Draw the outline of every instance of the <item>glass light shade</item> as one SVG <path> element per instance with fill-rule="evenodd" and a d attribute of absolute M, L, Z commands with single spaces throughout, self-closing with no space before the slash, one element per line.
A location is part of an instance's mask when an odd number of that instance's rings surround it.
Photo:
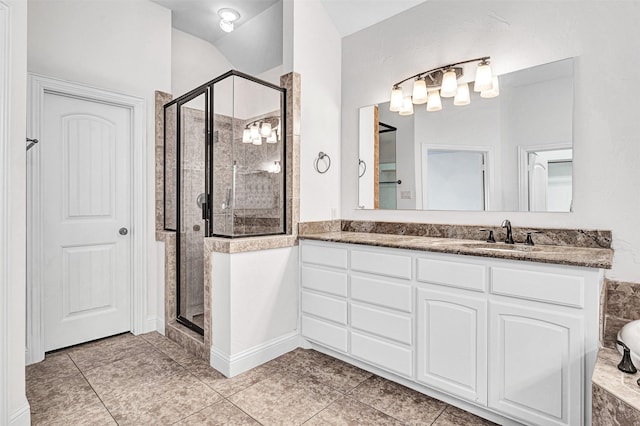
<path fill-rule="evenodd" d="M 277 141 L 276 130 L 272 131 L 270 135 L 267 137 L 266 142 L 269 143 L 277 143 Z"/>
<path fill-rule="evenodd" d="M 253 145 L 262 145 L 262 139 L 259 135 L 257 139 L 253 139 L 252 142 Z"/>
<path fill-rule="evenodd" d="M 268 137 L 270 136 L 272 131 L 272 127 L 270 123 L 264 122 L 263 122 L 260 128 L 260 133 L 262 137 Z"/>
<path fill-rule="evenodd" d="M 414 104 L 423 104 L 427 102 L 428 98 L 426 83 L 424 79 L 416 79 L 413 84 L 413 93 L 412 100 Z"/>
<path fill-rule="evenodd" d="M 403 101 L 403 106 L 401 110 L 399 111 L 399 115 L 406 116 L 414 114 L 413 103 L 411 99 L 411 96 L 406 96 Z"/>
<path fill-rule="evenodd" d="M 491 89 L 492 85 L 492 72 L 489 63 L 486 61 L 482 61 L 478 66 L 476 72 L 474 86 L 474 91 L 479 92 Z"/>
<path fill-rule="evenodd" d="M 227 8 L 222 8 L 224 9 L 220 9 L 217 13 L 220 18 L 229 22 L 233 22 L 238 19 L 239 19 L 240 15 L 235 9 Z"/>
<path fill-rule="evenodd" d="M 234 26 L 233 22 L 228 21 L 224 19 L 221 19 L 219 24 L 221 29 L 225 32 L 229 33 L 233 31 L 234 30 Z"/>
<path fill-rule="evenodd" d="M 245 143 L 251 143 L 251 130 L 247 128 L 246 127 L 243 131 L 242 142 Z"/>
<path fill-rule="evenodd" d="M 455 70 L 451 69 L 445 72 L 443 76 L 441 89 L 440 94 L 441 97 L 454 97 L 456 94 L 458 85 L 457 84 L 457 78 Z"/>
<path fill-rule="evenodd" d="M 403 100 L 403 94 L 402 89 L 398 87 L 394 87 L 392 90 L 390 100 L 390 111 L 393 112 L 398 112 L 402 109 L 404 101 Z"/>
<path fill-rule="evenodd" d="M 493 98 L 498 96 L 499 94 L 499 86 L 498 77 L 494 76 L 492 80 L 492 88 L 490 89 L 485 91 L 481 91 L 480 96 L 483 98 Z"/>
<path fill-rule="evenodd" d="M 470 104 L 470 94 L 469 90 L 468 83 L 464 83 L 459 85 L 458 84 L 457 92 L 454 99 L 453 103 L 457 106 L 461 106 Z"/>
<path fill-rule="evenodd" d="M 430 92 L 426 109 L 430 112 L 439 111 L 442 109 L 441 97 L 440 96 L 439 91 L 432 91 L 434 92 Z"/>
<path fill-rule="evenodd" d="M 250 127 L 250 138 L 252 141 L 256 139 L 260 138 L 260 136 L 259 127 L 255 124 Z"/>

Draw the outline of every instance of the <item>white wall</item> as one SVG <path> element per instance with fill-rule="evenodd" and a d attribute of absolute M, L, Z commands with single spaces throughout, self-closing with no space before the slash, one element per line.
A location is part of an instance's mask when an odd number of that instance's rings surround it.
<path fill-rule="evenodd" d="M 36 73 L 144 98 L 147 106 L 147 177 L 148 301 L 148 328 L 154 329 L 158 318 L 163 317 L 163 311 L 157 311 L 159 292 L 163 291 L 163 284 L 158 279 L 162 265 L 158 265 L 156 252 L 161 245 L 155 241 L 155 141 L 155 117 L 154 90 L 171 92 L 171 14 L 169 10 L 149 1 L 86 1 L 78 0 L 52 1 L 30 0 L 28 4 L 28 71 Z"/>
<path fill-rule="evenodd" d="M 274 341 L 296 334 L 298 319 L 298 246 L 234 254 L 220 253 L 212 253 L 212 301 L 212 365 L 227 374 L 231 371 L 235 374 L 243 358 L 260 357 L 273 354 L 268 347 Z M 216 364 L 216 359 L 231 360 L 221 364 Z M 264 362 L 270 359 L 260 359 Z"/>
<path fill-rule="evenodd" d="M 0 378 L 0 424 L 29 425 L 29 407 L 25 394 L 25 336 L 26 278 L 25 274 L 26 258 L 26 213 L 25 209 L 26 189 L 26 153 L 25 146 L 26 124 L 26 86 L 27 8 L 26 2 L 9 0 L 0 5 L 9 16 L 9 69 L 8 90 L 0 98 L 8 97 L 8 111 L 7 132 L 0 135 L 3 139 L 7 134 L 9 139 L 1 142 L 8 150 L 0 153 L 8 156 L 9 171 L 4 176 L 10 180 L 0 189 L 3 193 L 2 199 L 8 202 L 8 236 L 3 234 L 2 238 L 8 237 L 8 253 L 4 253 L 0 263 L 6 268 L 8 283 L 0 280 L 1 285 L 6 285 L 6 300 L 1 300 L 7 306 L 1 306 L 3 318 L 8 320 L 7 329 L 9 333 L 0 339 L 6 346 L 0 344 L 0 362 L 6 369 L 7 377 Z M 0 219 L 5 221 L 4 212 L 0 212 Z"/>
<path fill-rule="evenodd" d="M 640 228 L 637 224 L 640 201 L 636 188 L 640 185 L 640 174 L 636 171 L 640 160 L 640 124 L 636 106 L 640 88 L 636 83 L 640 57 L 632 53 L 640 50 L 640 10 L 635 2 L 518 2 L 480 1 L 454 2 L 435 1 L 424 3 L 402 14 L 343 39 L 342 96 L 342 218 L 349 219 L 497 225 L 508 216 L 516 227 L 538 226 L 612 229 L 615 253 L 613 270 L 606 274 L 612 279 L 640 281 Z M 387 101 L 392 83 L 421 71 L 443 64 L 491 54 L 493 70 L 498 74 L 576 56 L 574 131 L 575 164 L 574 213 L 478 212 L 369 211 L 357 210 L 358 107 Z M 616 72 L 605 72 L 613 65 Z"/>
<path fill-rule="evenodd" d="M 176 29 L 172 29 L 171 34 L 171 92 L 174 97 L 178 97 L 228 71 L 234 68 L 228 60 L 215 46 L 208 42 Z"/>
<path fill-rule="evenodd" d="M 288 0 L 284 3 L 285 31 L 292 24 L 285 22 L 292 6 L 293 39 L 285 33 L 284 39 L 285 47 L 283 54 L 286 72 L 290 71 L 288 61 L 292 59 L 293 71 L 301 74 L 301 119 L 300 190 L 301 204 L 300 221 L 327 220 L 338 216 L 340 207 L 340 183 L 341 153 L 340 149 L 341 101 L 341 38 L 319 0 L 301 1 L 292 2 Z M 331 168 L 326 174 L 319 174 L 314 169 L 314 161 L 321 150 L 331 157 Z M 350 160 L 357 173 L 357 148 Z M 288 43 L 292 43 L 292 58 L 288 51 Z M 357 174 L 352 183 L 357 187 Z M 357 117 L 353 124 L 357 125 Z"/>

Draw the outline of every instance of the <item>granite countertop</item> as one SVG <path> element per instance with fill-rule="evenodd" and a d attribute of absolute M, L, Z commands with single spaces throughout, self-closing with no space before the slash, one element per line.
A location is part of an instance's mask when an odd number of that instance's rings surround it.
<path fill-rule="evenodd" d="M 594 248 L 546 245 L 526 246 L 522 244 L 509 245 L 502 243 L 487 243 L 483 241 L 447 238 L 443 238 L 390 234 L 382 234 L 358 232 L 325 232 L 321 233 L 299 235 L 299 238 L 304 239 L 345 243 L 446 253 L 545 263 L 611 269 L 613 257 L 613 250 L 608 248 Z"/>
<path fill-rule="evenodd" d="M 618 370 L 617 366 L 622 357 L 617 350 L 608 348 L 601 348 L 598 353 L 598 356 L 592 379 L 592 383 L 607 391 L 636 410 L 640 410 L 640 387 L 636 382 L 640 377 L 640 372 L 635 374 L 627 374 Z"/>

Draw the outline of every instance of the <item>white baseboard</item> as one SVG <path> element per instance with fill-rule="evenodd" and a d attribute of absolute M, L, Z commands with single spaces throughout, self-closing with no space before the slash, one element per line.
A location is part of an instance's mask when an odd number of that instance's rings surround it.
<path fill-rule="evenodd" d="M 311 349 L 313 348 L 312 343 L 307 340 L 301 335 L 299 335 L 298 347 L 302 348 L 303 349 Z"/>
<path fill-rule="evenodd" d="M 10 415 L 9 422 L 9 426 L 28 426 L 31 424 L 30 413 L 30 407 L 28 402 L 25 398 L 25 403 L 20 408 Z"/>
<path fill-rule="evenodd" d="M 151 316 L 146 318 L 146 320 L 144 324 L 144 330 L 142 330 L 142 333 L 148 333 L 154 331 L 160 331 L 158 328 L 159 323 L 162 323 L 162 334 L 164 334 L 164 320 L 159 318 L 155 316 Z"/>
<path fill-rule="evenodd" d="M 157 319 L 156 317 L 156 326 L 155 330 L 159 333 L 163 335 L 166 335 L 165 328 L 165 323 L 164 318 L 162 318 L 158 317 Z"/>
<path fill-rule="evenodd" d="M 298 347 L 299 335 L 297 331 L 295 331 L 241 352 L 231 356 L 218 351 L 215 347 L 211 346 L 211 354 L 210 363 L 212 367 L 228 377 L 232 377 L 242 373 L 280 356 Z"/>

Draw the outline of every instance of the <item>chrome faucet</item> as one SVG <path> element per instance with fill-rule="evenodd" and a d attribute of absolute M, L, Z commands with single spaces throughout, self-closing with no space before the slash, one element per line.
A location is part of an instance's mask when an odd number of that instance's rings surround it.
<path fill-rule="evenodd" d="M 507 233 L 505 241 L 506 244 L 514 244 L 514 241 L 512 235 L 512 229 L 511 222 L 507 219 L 505 219 L 500 226 L 507 229 Z"/>

